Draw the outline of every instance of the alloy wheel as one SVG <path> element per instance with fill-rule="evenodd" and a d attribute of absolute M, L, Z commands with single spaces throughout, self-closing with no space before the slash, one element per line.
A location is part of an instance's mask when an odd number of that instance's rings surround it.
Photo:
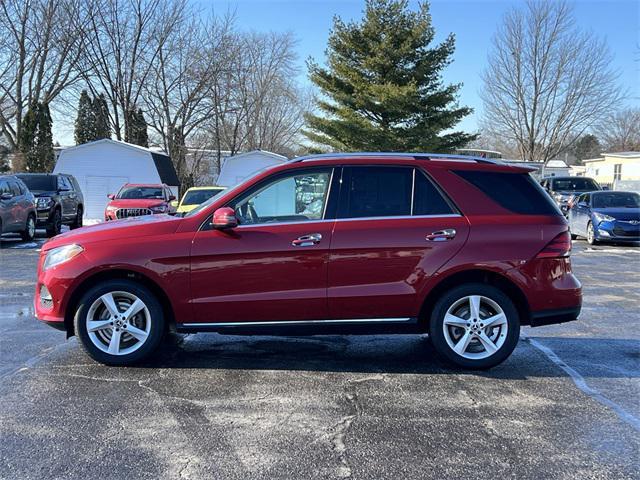
<path fill-rule="evenodd" d="M 27 233 L 29 238 L 32 239 L 34 238 L 35 234 L 36 227 L 34 218 L 30 215 L 27 222 Z"/>
<path fill-rule="evenodd" d="M 508 328 L 507 318 L 502 308 L 493 299 L 480 295 L 470 295 L 459 299 L 452 304 L 446 312 L 442 326 L 445 340 L 451 349 L 458 355 L 466 359 L 477 360 L 488 358 L 500 350 L 507 338 Z"/>
<path fill-rule="evenodd" d="M 595 235 L 593 225 L 592 223 L 589 223 L 587 229 L 587 240 L 589 244 L 593 244 L 594 243 Z"/>
<path fill-rule="evenodd" d="M 94 301 L 88 311 L 86 318 L 86 326 L 88 335 L 91 341 L 97 348 L 106 353 L 118 356 L 130 354 L 143 346 L 149 337 L 151 330 L 151 316 L 149 310 L 143 301 L 137 296 L 129 292 L 119 291 L 113 291 L 102 295 Z"/>

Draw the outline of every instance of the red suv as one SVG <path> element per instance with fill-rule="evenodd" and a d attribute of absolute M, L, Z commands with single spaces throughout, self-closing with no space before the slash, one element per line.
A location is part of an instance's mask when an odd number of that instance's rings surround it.
<path fill-rule="evenodd" d="M 97 361 L 114 365 L 130 364 L 153 353 L 167 329 L 183 332 L 213 331 L 234 334 L 365 334 L 428 333 L 436 351 L 452 363 L 467 368 L 488 368 L 506 360 L 517 344 L 521 324 L 535 326 L 576 320 L 581 308 L 581 285 L 572 273 L 569 256 L 571 244 L 565 217 L 527 170 L 484 159 L 434 154 L 334 154 L 301 158 L 271 168 L 197 207 L 182 218 L 160 215 L 88 227 L 56 237 L 42 246 L 34 306 L 38 318 L 78 337 L 87 353 Z"/>
<path fill-rule="evenodd" d="M 110 201 L 107 205 L 105 211 L 105 221 L 155 214 L 175 213 L 176 209 L 171 203 L 176 199 L 168 186 L 163 184 L 125 184 L 116 195 L 112 194 L 108 195 Z"/>

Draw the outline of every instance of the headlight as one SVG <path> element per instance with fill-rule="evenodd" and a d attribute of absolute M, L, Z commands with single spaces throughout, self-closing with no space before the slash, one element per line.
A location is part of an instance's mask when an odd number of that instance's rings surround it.
<path fill-rule="evenodd" d="M 80 245 L 72 244 L 55 248 L 47 252 L 43 267 L 44 270 L 54 267 L 72 259 L 85 250 Z"/>
<path fill-rule="evenodd" d="M 160 205 L 156 206 L 150 207 L 150 210 L 154 213 L 164 213 L 168 211 L 168 209 L 167 205 Z"/>
<path fill-rule="evenodd" d="M 611 216 L 604 214 L 596 212 L 594 212 L 594 216 L 598 222 L 602 222 L 604 221 L 608 222 L 615 221 L 615 218 Z"/>
<path fill-rule="evenodd" d="M 37 200 L 37 207 L 42 208 L 46 208 L 50 206 L 52 202 L 52 201 L 51 197 L 38 197 Z"/>

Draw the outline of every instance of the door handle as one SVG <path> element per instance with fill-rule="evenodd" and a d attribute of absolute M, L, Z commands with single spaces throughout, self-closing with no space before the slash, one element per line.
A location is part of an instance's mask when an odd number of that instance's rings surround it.
<path fill-rule="evenodd" d="M 310 234 L 302 236 L 292 241 L 292 246 L 302 247 L 311 246 L 321 243 L 320 242 L 323 236 L 319 233 L 313 233 L 315 234 Z"/>
<path fill-rule="evenodd" d="M 455 229 L 449 228 L 451 229 L 445 229 L 431 233 L 426 236 L 426 241 L 435 241 L 435 242 L 451 240 L 455 237 L 457 233 Z"/>

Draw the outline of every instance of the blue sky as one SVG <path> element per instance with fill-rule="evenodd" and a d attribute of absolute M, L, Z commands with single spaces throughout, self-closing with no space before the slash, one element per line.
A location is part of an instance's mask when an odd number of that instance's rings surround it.
<path fill-rule="evenodd" d="M 471 131 L 477 128 L 478 115 L 482 107 L 478 92 L 481 87 L 480 74 L 484 68 L 492 37 L 505 12 L 523 2 L 503 0 L 432 0 L 430 4 L 437 41 L 444 39 L 449 32 L 456 34 L 456 50 L 453 63 L 444 74 L 445 81 L 453 83 L 463 82 L 460 98 L 462 104 L 473 107 L 475 111 L 460 124 L 463 129 Z M 365 0 L 234 0 L 195 1 L 204 7 L 213 6 L 215 12 L 235 11 L 238 29 L 261 31 L 291 31 L 297 39 L 301 82 L 307 82 L 304 60 L 310 56 L 322 63 L 334 13 L 344 20 L 360 19 Z M 636 0 L 605 0 L 595 1 L 579 0 L 574 2 L 576 21 L 581 28 L 589 29 L 606 39 L 615 58 L 614 65 L 620 73 L 620 80 L 633 96 L 627 103 L 640 105 L 640 2 Z M 412 0 L 411 4 L 414 8 L 418 2 Z"/>

